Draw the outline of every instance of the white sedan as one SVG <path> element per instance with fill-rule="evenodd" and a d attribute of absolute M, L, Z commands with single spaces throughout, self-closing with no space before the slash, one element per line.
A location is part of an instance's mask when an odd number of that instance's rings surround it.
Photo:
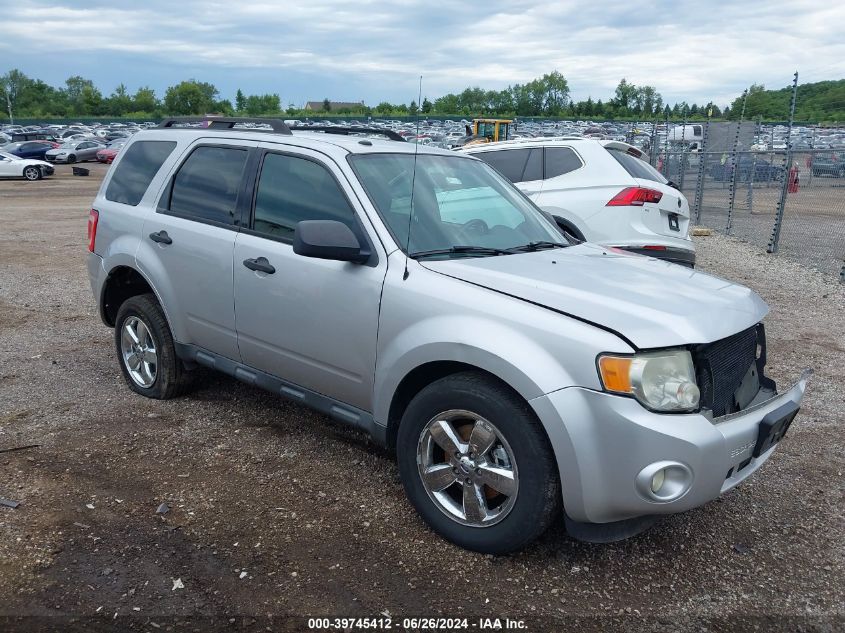
<path fill-rule="evenodd" d="M 0 177 L 6 178 L 11 177 L 23 178 L 30 181 L 34 181 L 53 174 L 55 169 L 51 164 L 45 161 L 32 159 L 24 159 L 9 153 L 4 152 L 0 152 Z"/>

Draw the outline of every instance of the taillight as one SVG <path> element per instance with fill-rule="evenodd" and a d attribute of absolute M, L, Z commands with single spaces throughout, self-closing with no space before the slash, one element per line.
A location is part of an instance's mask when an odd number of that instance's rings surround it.
<path fill-rule="evenodd" d="M 611 199 L 605 206 L 641 206 L 647 203 L 658 203 L 662 198 L 663 194 L 658 191 L 641 187 L 629 187 L 624 189 Z"/>
<path fill-rule="evenodd" d="M 97 227 L 98 225 L 99 213 L 96 209 L 92 209 L 89 214 L 87 231 L 88 233 L 88 250 L 93 253 L 95 249 L 95 244 Z"/>
<path fill-rule="evenodd" d="M 644 245 L 646 246 L 642 246 L 643 250 L 662 251 L 668 250 L 667 249 L 667 247 L 663 245 Z"/>

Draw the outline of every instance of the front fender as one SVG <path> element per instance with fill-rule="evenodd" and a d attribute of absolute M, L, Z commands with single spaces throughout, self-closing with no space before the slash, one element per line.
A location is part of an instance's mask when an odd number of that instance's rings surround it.
<path fill-rule="evenodd" d="M 416 368 L 432 362 L 453 361 L 475 366 L 496 376 L 508 384 L 527 401 L 544 394 L 551 384 L 572 384 L 572 377 L 551 354 L 523 333 L 511 330 L 489 318 L 480 318 L 468 315 L 461 317 L 435 317 L 416 322 L 394 338 L 381 350 L 375 378 L 374 418 L 381 424 L 387 425 L 392 397 L 402 380 Z"/>

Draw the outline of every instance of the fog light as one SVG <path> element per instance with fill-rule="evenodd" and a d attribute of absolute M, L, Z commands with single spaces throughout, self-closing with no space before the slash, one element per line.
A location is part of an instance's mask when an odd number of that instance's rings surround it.
<path fill-rule="evenodd" d="M 652 478 L 651 484 L 651 488 L 652 492 L 657 493 L 662 487 L 664 483 L 665 479 L 665 469 L 661 469 L 656 472 Z"/>
<path fill-rule="evenodd" d="M 693 472 L 688 466 L 682 463 L 673 461 L 661 461 L 652 463 L 641 470 L 635 478 L 635 486 L 639 494 L 648 501 L 658 503 L 666 503 L 676 501 L 685 495 L 693 484 Z"/>

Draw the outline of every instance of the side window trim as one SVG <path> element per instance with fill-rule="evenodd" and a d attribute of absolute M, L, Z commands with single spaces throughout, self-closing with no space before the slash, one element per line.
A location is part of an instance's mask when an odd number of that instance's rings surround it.
<path fill-rule="evenodd" d="M 243 228 L 243 211 L 242 198 L 247 192 L 245 188 L 245 181 L 248 177 L 252 156 L 256 153 L 256 147 L 208 142 L 201 142 L 190 146 L 173 169 L 167 180 L 165 188 L 156 206 L 156 213 L 170 216 L 238 232 Z M 248 152 L 241 174 L 235 205 L 235 216 L 232 224 L 220 222 L 185 213 L 175 212 L 170 209 L 173 185 L 178 174 L 196 150 L 203 147 L 207 147 L 242 150 Z"/>
<path fill-rule="evenodd" d="M 356 229 L 355 233 L 358 238 L 367 244 L 375 258 L 375 250 L 368 234 L 361 221 L 359 211 L 343 187 L 337 175 L 326 162 L 312 156 L 278 149 L 258 148 L 256 162 L 256 167 L 252 176 L 252 185 L 249 199 L 250 203 L 245 215 L 248 220 L 241 229 L 242 232 L 264 239 L 292 245 L 293 240 L 287 237 L 270 235 L 254 229 L 255 209 L 261 173 L 267 156 L 271 154 L 286 156 L 293 158 L 307 160 L 316 164 L 325 169 L 330 175 L 352 211 Z"/>

